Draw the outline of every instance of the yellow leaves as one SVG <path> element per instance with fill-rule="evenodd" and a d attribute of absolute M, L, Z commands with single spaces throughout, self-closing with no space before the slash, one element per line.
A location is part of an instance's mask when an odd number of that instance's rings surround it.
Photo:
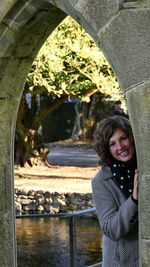
<path fill-rule="evenodd" d="M 107 61 L 102 52 L 96 45 L 92 39 L 78 23 L 68 16 L 53 32 L 44 44 L 39 53 L 34 63 L 35 69 L 29 75 L 30 79 L 33 81 L 34 85 L 44 86 L 48 91 L 58 95 L 64 94 L 64 93 L 69 95 L 71 86 L 74 81 L 75 83 L 74 75 L 75 78 L 77 74 L 79 80 L 83 81 L 83 79 L 88 80 L 102 92 L 108 95 L 114 95 L 118 94 L 118 90 L 119 86 L 111 69 Z M 76 88 L 76 92 L 78 96 L 78 93 Z M 70 74 L 72 75 L 70 79 Z"/>
<path fill-rule="evenodd" d="M 67 88 L 68 84 L 64 82 L 62 82 L 61 85 L 62 89 L 62 93 L 65 92 L 66 94 L 70 94 L 69 93 L 66 88 Z"/>

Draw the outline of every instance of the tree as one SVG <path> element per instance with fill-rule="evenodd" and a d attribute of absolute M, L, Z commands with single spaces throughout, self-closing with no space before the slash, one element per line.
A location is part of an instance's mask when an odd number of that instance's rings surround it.
<path fill-rule="evenodd" d="M 83 28 L 68 16 L 50 36 L 44 44 L 33 63 L 28 75 L 19 110 L 16 128 L 16 142 L 21 144 L 19 147 L 22 151 L 16 149 L 16 161 L 23 166 L 26 161 L 32 166 L 30 157 L 36 150 L 39 156 L 41 154 L 40 150 L 42 146 L 42 139 L 38 131 L 42 121 L 47 115 L 47 114 L 55 109 L 67 99 L 74 97 L 88 102 L 93 94 L 98 91 L 106 95 L 118 95 L 119 87 L 114 74 L 103 54 L 96 45 L 89 35 L 85 32 Z M 40 100 L 42 95 L 47 95 L 51 101 L 51 105 L 40 107 Z M 27 93 L 32 97 L 31 109 L 27 103 Z"/>

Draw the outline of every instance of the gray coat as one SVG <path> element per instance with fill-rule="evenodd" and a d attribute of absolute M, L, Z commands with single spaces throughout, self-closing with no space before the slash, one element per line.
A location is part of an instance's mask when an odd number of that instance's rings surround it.
<path fill-rule="evenodd" d="M 93 179 L 92 182 L 93 197 L 97 213 L 101 228 L 104 234 L 103 239 L 103 262 L 102 267 L 139 267 L 138 256 L 139 249 L 138 246 L 138 220 L 137 215 L 138 207 L 131 197 L 127 198 L 125 196 L 116 183 L 113 177 L 109 168 L 105 166 L 101 168 Z"/>

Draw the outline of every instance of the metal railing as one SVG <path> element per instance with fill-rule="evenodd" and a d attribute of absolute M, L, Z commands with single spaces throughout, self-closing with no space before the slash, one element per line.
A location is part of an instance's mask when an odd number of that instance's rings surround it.
<path fill-rule="evenodd" d="M 69 217 L 69 228 L 70 246 L 70 267 L 77 267 L 77 257 L 76 240 L 76 217 L 80 215 L 82 215 L 88 213 L 95 212 L 96 209 L 94 208 L 89 208 L 91 209 L 78 210 L 80 211 L 65 213 L 58 213 L 54 214 L 50 213 L 42 214 L 34 214 L 20 215 L 16 215 L 16 219 L 23 218 L 28 218 L 35 217 L 39 218 L 50 217 Z M 94 266 L 101 266 L 101 263 L 98 264 L 100 265 L 91 265 Z"/>

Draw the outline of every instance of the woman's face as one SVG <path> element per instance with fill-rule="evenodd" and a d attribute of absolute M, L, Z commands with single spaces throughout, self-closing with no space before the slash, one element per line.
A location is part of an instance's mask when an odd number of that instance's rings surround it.
<path fill-rule="evenodd" d="M 130 138 L 127 135 L 127 134 L 120 129 L 118 127 L 110 139 L 109 144 L 109 150 L 112 156 L 117 160 L 124 162 L 130 161 L 133 158 L 135 151 L 134 145 Z"/>

